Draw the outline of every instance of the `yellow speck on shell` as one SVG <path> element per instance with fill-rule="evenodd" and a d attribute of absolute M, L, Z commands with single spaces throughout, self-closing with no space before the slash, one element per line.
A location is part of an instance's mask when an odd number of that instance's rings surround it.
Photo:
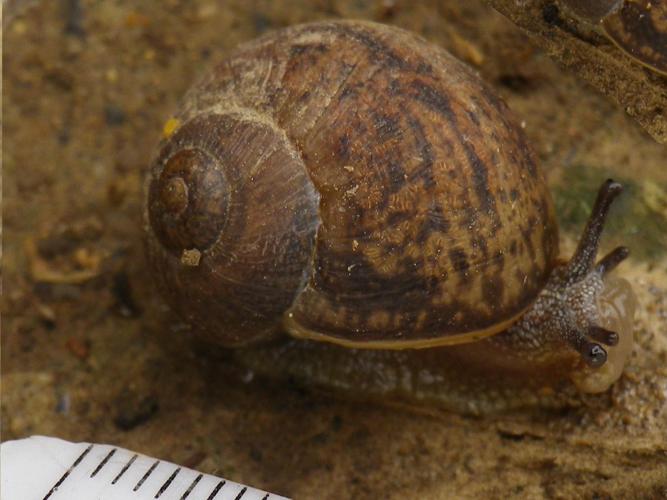
<path fill-rule="evenodd" d="M 176 118 L 172 117 L 164 123 L 162 134 L 164 139 L 168 139 L 176 130 L 180 125 L 180 121 Z"/>
<path fill-rule="evenodd" d="M 183 250 L 182 254 L 180 259 L 182 264 L 188 266 L 195 267 L 199 265 L 201 258 L 201 253 L 198 249 L 195 248 L 191 249 L 187 249 Z"/>

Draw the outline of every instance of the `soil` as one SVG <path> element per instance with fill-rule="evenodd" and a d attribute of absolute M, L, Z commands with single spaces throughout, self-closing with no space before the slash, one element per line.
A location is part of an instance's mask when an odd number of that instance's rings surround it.
<path fill-rule="evenodd" d="M 14 1 L 5 6 L 3 25 L 3 157 L 2 440 L 45 434 L 70 440 L 112 443 L 295 498 L 509 498 L 655 498 L 667 496 L 667 203 L 667 151 L 612 102 L 546 56 L 520 29 L 481 2 L 325 0 L 262 1 L 154 0 L 103 2 L 69 0 L 60 2 Z M 292 377 L 262 376 L 236 363 L 234 353 L 216 352 L 193 338 L 156 295 L 144 264 L 141 221 L 143 176 L 164 125 L 193 80 L 238 43 L 289 24 L 338 17 L 372 19 L 416 31 L 475 67 L 496 89 L 520 119 L 552 189 L 560 217 L 564 255 L 571 252 L 601 180 L 612 176 L 629 188 L 612 211 L 602 250 L 628 244 L 633 256 L 618 271 L 631 282 L 639 299 L 634 352 L 620 380 L 602 395 L 577 397 L 556 408 L 521 409 L 488 416 L 465 416 L 424 406 L 334 395 Z"/>

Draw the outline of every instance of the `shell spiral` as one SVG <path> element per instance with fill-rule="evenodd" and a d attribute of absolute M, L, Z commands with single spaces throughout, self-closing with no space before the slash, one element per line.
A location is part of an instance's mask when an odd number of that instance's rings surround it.
<path fill-rule="evenodd" d="M 558 255 L 557 230 L 551 198 L 522 133 L 506 106 L 473 71 L 442 50 L 401 29 L 363 22 L 328 22 L 297 26 L 270 34 L 240 47 L 189 91 L 177 119 L 180 126 L 164 143 L 152 164 L 147 186 L 148 256 L 168 301 L 183 317 L 223 345 L 241 345 L 286 330 L 295 335 L 363 346 L 412 347 L 460 342 L 501 331 L 529 306 L 545 283 Z M 188 265 L 184 256 L 197 253 L 196 265 Z"/>

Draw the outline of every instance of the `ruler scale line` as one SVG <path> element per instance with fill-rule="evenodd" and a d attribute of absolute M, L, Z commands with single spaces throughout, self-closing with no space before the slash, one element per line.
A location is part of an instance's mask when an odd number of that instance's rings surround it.
<path fill-rule="evenodd" d="M 138 491 L 138 490 L 145 481 L 152 473 L 160 463 L 160 460 L 156 460 L 153 464 L 144 475 L 137 483 L 133 489 L 134 492 Z"/>
<path fill-rule="evenodd" d="M 65 480 L 70 474 L 75 467 L 78 466 L 85 457 L 92 449 L 94 445 L 90 444 L 75 461 L 65 473 L 61 477 L 59 480 L 51 489 L 45 496 L 43 500 L 46 500 L 51 497 L 51 496 Z"/>
<path fill-rule="evenodd" d="M 113 485 L 117 483 L 117 482 L 125 473 L 128 470 L 138 457 L 139 456 L 135 453 L 119 473 L 112 481 L 111 484 Z"/>
<path fill-rule="evenodd" d="M 196 486 L 202 478 L 203 474 L 200 473 L 193 481 L 188 488 L 183 494 L 180 499 L 181 500 L 185 500 L 191 492 Z"/>
<path fill-rule="evenodd" d="M 154 497 L 156 499 L 160 497 L 168 488 L 181 469 L 180 467 L 174 471 L 161 487 Z"/>
<path fill-rule="evenodd" d="M 106 464 L 115 453 L 116 453 L 117 449 L 115 448 L 109 452 L 95 469 L 91 474 L 90 477 L 92 478 L 100 472 L 100 471 Z"/>
<path fill-rule="evenodd" d="M 226 482 L 225 480 L 221 480 L 215 487 L 207 499 L 208 500 L 213 500 L 214 498 Z"/>
<path fill-rule="evenodd" d="M 0 443 L 0 497 L 9 499 L 60 500 L 234 500 L 289 500 L 282 496 L 191 469 L 185 466 L 146 455 L 111 444 L 81 442 L 73 443 L 56 438 L 40 436 Z"/>

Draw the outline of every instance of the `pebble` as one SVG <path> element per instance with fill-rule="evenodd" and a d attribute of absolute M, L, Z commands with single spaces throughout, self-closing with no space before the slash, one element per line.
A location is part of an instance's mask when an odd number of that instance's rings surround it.
<path fill-rule="evenodd" d="M 148 422 L 159 410 L 159 404 L 157 399 L 152 395 L 138 394 L 135 392 L 126 389 L 116 398 L 115 407 L 114 425 L 119 429 L 125 431 L 129 431 Z"/>
<path fill-rule="evenodd" d="M 81 340 L 75 337 L 69 337 L 66 342 L 65 345 L 68 351 L 77 358 L 84 361 L 88 358 L 90 353 L 89 341 Z"/>

